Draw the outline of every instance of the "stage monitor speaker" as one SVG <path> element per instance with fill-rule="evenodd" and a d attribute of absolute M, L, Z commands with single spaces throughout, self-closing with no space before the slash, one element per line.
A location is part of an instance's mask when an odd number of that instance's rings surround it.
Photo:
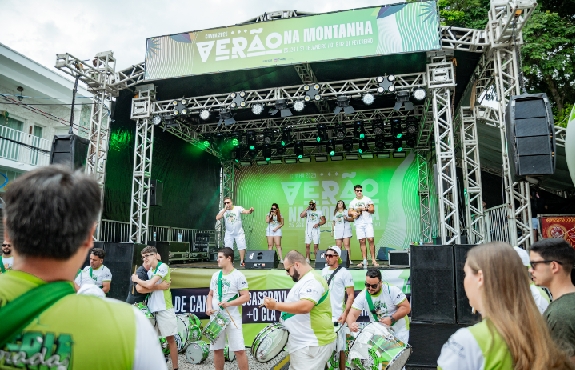
<path fill-rule="evenodd" d="M 206 233 L 196 233 L 194 242 L 192 246 L 192 252 L 207 252 L 208 250 L 210 239 L 210 234 Z"/>
<path fill-rule="evenodd" d="M 508 148 L 510 159 L 511 173 L 515 176 L 515 180 L 520 180 L 523 176 L 550 175 L 554 174 L 556 165 L 555 156 L 556 147 L 553 116 L 547 94 L 523 94 L 511 97 L 506 110 L 506 121 Z"/>
<path fill-rule="evenodd" d="M 150 179 L 150 205 L 153 206 L 162 206 L 163 187 L 163 183 L 159 180 L 155 179 Z"/>
<path fill-rule="evenodd" d="M 389 265 L 390 267 L 395 266 L 410 266 L 410 252 L 407 250 L 390 250 L 389 253 Z"/>
<path fill-rule="evenodd" d="M 326 265 L 325 252 L 325 250 L 319 250 L 316 254 L 314 269 L 319 270 L 323 269 Z M 347 250 L 342 250 L 341 252 L 341 256 L 340 256 L 342 260 L 341 266 L 348 268 L 349 268 L 350 264 L 350 262 L 348 256 Z"/>
<path fill-rule="evenodd" d="M 89 140 L 78 136 L 74 134 L 68 134 L 64 135 L 54 135 L 50 155 L 50 164 L 61 164 L 76 169 L 80 168 L 85 166 L 89 144 Z"/>
<path fill-rule="evenodd" d="M 437 369 L 437 360 L 441 352 L 442 347 L 447 341 L 451 335 L 464 326 L 453 324 L 410 323 L 409 343 L 413 349 L 412 353 L 406 364 L 406 369 L 422 368 Z"/>
<path fill-rule="evenodd" d="M 456 318 L 454 268 L 453 245 L 422 245 L 411 247 L 411 264 L 410 273 L 411 295 L 412 320 L 418 322 L 442 323 L 455 324 Z"/>
<path fill-rule="evenodd" d="M 463 271 L 468 251 L 476 245 L 454 245 L 456 292 L 456 307 L 457 323 L 464 324 L 473 325 L 481 320 L 480 313 L 472 314 L 471 310 L 472 310 L 465 292 L 463 280 L 465 276 Z"/>
<path fill-rule="evenodd" d="M 245 261 L 244 259 L 246 269 L 277 269 L 279 264 L 278 257 L 276 251 L 272 250 L 246 250 Z"/>

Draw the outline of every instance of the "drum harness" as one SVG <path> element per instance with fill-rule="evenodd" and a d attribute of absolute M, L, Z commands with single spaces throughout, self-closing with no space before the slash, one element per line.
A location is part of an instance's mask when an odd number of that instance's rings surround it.
<path fill-rule="evenodd" d="M 2 260 L 2 256 L 0 254 L 0 269 L 2 274 L 6 273 L 6 269 L 5 268 Z"/>
<path fill-rule="evenodd" d="M 282 312 L 280 318 L 285 321 L 286 320 L 296 315 L 297 314 L 286 313 L 288 312 Z M 323 302 L 327 297 L 329 293 L 329 288 L 328 288 L 325 293 L 320 299 L 314 306 L 317 306 Z M 332 275 L 333 276 L 335 273 Z"/>
<path fill-rule="evenodd" d="M 371 296 L 367 290 L 366 288 L 366 298 L 370 311 L 371 315 L 372 314 L 375 321 L 375 322 L 379 322 L 379 318 L 374 307 L 373 302 Z M 394 320 L 392 316 L 390 314 L 391 322 L 392 320 L 392 325 L 390 326 L 393 326 L 397 320 Z"/>

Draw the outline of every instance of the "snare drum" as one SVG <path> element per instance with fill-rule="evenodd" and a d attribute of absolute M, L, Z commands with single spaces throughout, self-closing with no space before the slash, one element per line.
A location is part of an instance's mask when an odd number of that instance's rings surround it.
<path fill-rule="evenodd" d="M 351 368 L 360 370 L 375 369 L 399 370 L 404 367 L 412 351 L 411 345 L 402 342 L 395 337 L 393 330 L 379 323 L 372 323 L 368 325 L 359 333 L 350 349 L 348 361 Z"/>
<path fill-rule="evenodd" d="M 225 330 L 227 326 L 230 322 L 229 318 L 224 314 L 218 311 L 214 316 L 214 317 L 204 329 L 202 333 L 213 345 L 218 338 L 221 333 Z"/>
<path fill-rule="evenodd" d="M 145 303 L 141 302 L 138 302 L 133 304 L 134 308 L 135 307 L 142 312 L 145 316 L 145 317 L 149 319 L 152 326 L 155 326 L 156 322 L 155 317 L 150 311 L 148 307 Z"/>
<path fill-rule="evenodd" d="M 165 355 L 171 354 L 170 353 L 170 351 L 168 343 L 165 337 L 159 337 L 159 341 L 162 349 L 162 353 Z"/>
<path fill-rule="evenodd" d="M 193 342 L 201 340 L 202 336 L 202 324 L 198 317 L 197 316 L 193 314 L 189 314 L 188 317 L 190 323 L 189 330 L 188 342 Z"/>
<path fill-rule="evenodd" d="M 231 352 L 228 345 L 226 345 L 224 349 L 224 355 L 225 361 L 229 362 L 233 362 L 235 359 L 235 354 L 232 350 Z"/>
<path fill-rule="evenodd" d="M 196 341 L 198 342 L 193 342 L 188 345 L 185 352 L 187 361 L 194 364 L 200 364 L 208 358 L 210 350 L 209 351 L 209 346 L 206 342 L 202 341 Z"/>
<path fill-rule="evenodd" d="M 268 362 L 277 356 L 282 351 L 286 344 L 288 339 L 289 333 L 280 323 L 275 323 L 269 325 L 262 330 L 258 334 L 254 339 L 251 351 L 252 356 L 259 362 L 263 363 Z"/>
<path fill-rule="evenodd" d="M 185 349 L 189 342 L 189 330 L 190 322 L 188 317 L 184 314 L 176 314 L 177 324 L 177 334 L 174 336 L 175 338 L 178 350 L 179 353 L 183 353 Z"/>

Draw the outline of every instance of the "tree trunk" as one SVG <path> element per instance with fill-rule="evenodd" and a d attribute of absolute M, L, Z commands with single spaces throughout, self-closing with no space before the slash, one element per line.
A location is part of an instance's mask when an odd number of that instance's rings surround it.
<path fill-rule="evenodd" d="M 553 79 L 551 76 L 547 75 L 546 77 L 545 75 L 545 82 L 552 96 L 553 100 L 556 104 L 557 108 L 557 112 L 560 113 L 563 111 L 564 107 L 563 97 L 561 96 Z"/>

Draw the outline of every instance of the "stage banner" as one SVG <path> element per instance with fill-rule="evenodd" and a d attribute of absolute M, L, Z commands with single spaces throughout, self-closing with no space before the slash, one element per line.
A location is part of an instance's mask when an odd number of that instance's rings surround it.
<path fill-rule="evenodd" d="M 250 301 L 242 306 L 242 328 L 246 345 L 251 346 L 254 338 L 264 327 L 271 323 L 279 322 L 281 312 L 269 310 L 264 307 L 259 307 L 265 297 L 272 297 L 278 301 L 285 301 L 288 293 L 294 283 L 290 277 L 282 270 L 242 270 L 247 279 L 250 292 Z M 205 326 L 208 322 L 208 318 L 206 314 L 206 299 L 209 292 L 209 282 L 213 274 L 220 270 L 208 269 L 179 269 L 175 268 L 171 270 L 172 284 L 172 300 L 176 314 L 191 313 L 201 319 Z M 390 270 L 382 270 L 382 280 L 387 283 L 399 287 L 409 298 L 410 294 L 409 277 L 409 269 Z M 366 270 L 350 270 L 354 280 L 355 296 L 364 288 Z M 358 319 L 359 323 L 369 321 L 366 311 Z M 315 269 L 313 273 L 320 274 L 319 270 Z"/>
<path fill-rule="evenodd" d="M 439 19 L 435 0 L 373 7 L 240 25 L 148 38 L 146 49 L 146 79 L 158 79 L 227 71 L 311 62 L 416 52 L 440 49 Z"/>
<path fill-rule="evenodd" d="M 539 217 L 540 221 L 540 231 L 543 238 L 563 238 L 575 248 L 575 215 L 542 215 Z"/>
<path fill-rule="evenodd" d="M 254 207 L 255 211 L 250 215 L 243 215 L 242 220 L 247 242 L 247 249 L 267 249 L 266 228 L 266 216 L 270 210 L 272 203 L 277 203 L 284 221 L 281 243 L 284 257 L 286 251 L 294 249 L 305 253 L 305 229 L 306 219 L 299 216 L 312 198 L 326 218 L 327 223 L 321 227 L 319 250 L 335 244 L 331 229 L 335 206 L 339 200 L 343 200 L 347 207 L 355 197 L 354 185 L 362 185 L 364 196 L 371 198 L 375 206 L 373 220 L 376 248 L 376 254 L 379 247 L 388 247 L 394 249 L 403 249 L 408 247 L 411 242 L 420 242 L 420 224 L 417 161 L 413 152 L 402 158 L 380 159 L 364 159 L 356 161 L 348 161 L 284 165 L 253 166 L 236 169 L 235 176 L 237 194 L 233 203 L 247 208 Z M 355 229 L 352 223 L 351 253 L 352 261 L 362 260 Z"/>

